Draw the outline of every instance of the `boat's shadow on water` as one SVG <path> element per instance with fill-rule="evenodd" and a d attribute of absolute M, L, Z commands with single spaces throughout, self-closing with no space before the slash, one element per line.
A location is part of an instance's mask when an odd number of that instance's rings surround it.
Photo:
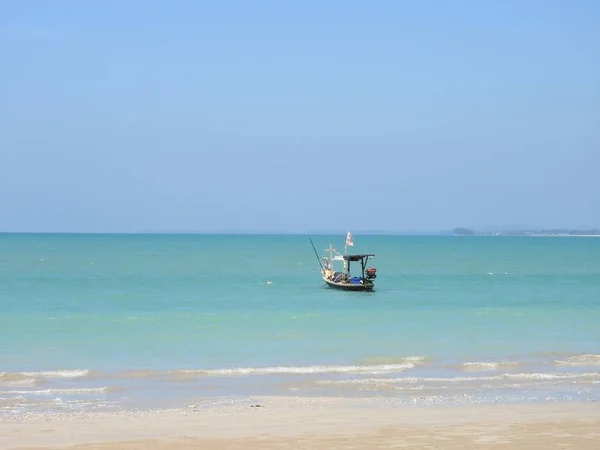
<path fill-rule="evenodd" d="M 319 287 L 320 290 L 329 291 L 333 294 L 337 294 L 344 297 L 353 298 L 360 298 L 364 296 L 368 296 L 370 297 L 378 293 L 397 292 L 399 291 L 390 291 L 379 289 L 374 289 L 370 291 L 358 291 L 344 290 L 332 288 L 326 284 L 324 284 Z"/>

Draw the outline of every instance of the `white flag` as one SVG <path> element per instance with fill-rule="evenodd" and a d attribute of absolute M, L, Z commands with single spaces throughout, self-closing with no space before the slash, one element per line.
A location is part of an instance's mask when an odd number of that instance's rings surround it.
<path fill-rule="evenodd" d="M 346 246 L 353 246 L 354 244 L 352 235 L 351 235 L 350 231 L 348 231 L 346 239 Z"/>

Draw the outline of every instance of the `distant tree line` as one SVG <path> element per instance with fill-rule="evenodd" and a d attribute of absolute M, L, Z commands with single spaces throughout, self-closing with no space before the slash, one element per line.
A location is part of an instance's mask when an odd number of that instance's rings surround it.
<path fill-rule="evenodd" d="M 497 231 L 493 232 L 476 232 L 468 228 L 462 227 L 458 227 L 453 229 L 452 233 L 456 236 L 472 236 L 476 235 L 481 236 L 596 236 L 600 235 L 600 229 L 548 229 L 526 230 Z"/>
<path fill-rule="evenodd" d="M 472 230 L 467 228 L 461 227 L 456 227 L 458 228 L 454 228 L 453 233 L 454 235 L 467 236 L 471 236 L 475 235 L 475 232 Z"/>
<path fill-rule="evenodd" d="M 504 231 L 500 233 L 501 235 L 514 236 L 532 235 L 533 236 L 562 236 L 566 235 L 577 236 L 587 236 L 600 235 L 600 230 L 596 229 L 540 229 L 538 230 L 510 231 Z"/>

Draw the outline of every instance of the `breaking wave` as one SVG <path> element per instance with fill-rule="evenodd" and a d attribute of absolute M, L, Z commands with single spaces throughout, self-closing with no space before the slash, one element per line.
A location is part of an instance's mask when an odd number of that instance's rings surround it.
<path fill-rule="evenodd" d="M 41 390 L 12 390 L 0 391 L 0 394 L 17 395 L 37 396 L 48 395 L 61 394 L 66 395 L 89 394 L 93 394 L 104 393 L 110 390 L 106 387 L 95 387 L 93 388 L 57 388 Z"/>
<path fill-rule="evenodd" d="M 29 372 L 0 372 L 0 386 L 29 386 L 52 380 L 61 379 L 74 379 L 84 377 L 90 374 L 90 371 L 86 369 L 82 369 L 78 370 L 63 370 L 51 371 Z"/>
<path fill-rule="evenodd" d="M 581 354 L 583 355 L 578 355 L 567 358 L 563 360 L 558 360 L 554 362 L 559 365 L 576 366 L 581 366 L 600 365 L 600 355 L 596 354 Z"/>
<path fill-rule="evenodd" d="M 494 371 L 506 366 L 517 365 L 513 362 L 467 362 L 461 365 L 462 370 L 467 371 Z"/>
<path fill-rule="evenodd" d="M 29 372 L 21 372 L 20 374 L 28 377 L 37 378 L 53 379 L 74 378 L 78 378 L 83 377 L 89 375 L 90 371 L 86 369 L 76 369 L 74 370 L 61 370 L 51 371 Z"/>
<path fill-rule="evenodd" d="M 530 381 L 542 380 L 546 381 L 559 380 L 600 380 L 600 372 L 591 372 L 589 373 L 505 373 L 500 375 L 473 377 L 414 377 L 392 378 L 369 378 L 346 380 L 320 380 L 316 382 L 319 384 L 353 384 L 357 385 L 364 384 L 401 384 L 405 383 L 409 384 L 414 383 L 454 383 L 469 382 L 492 381 L 510 380 L 521 381 Z"/>
<path fill-rule="evenodd" d="M 415 367 L 415 363 L 405 362 L 407 363 L 395 364 L 365 365 L 349 365 L 345 366 L 341 365 L 303 366 L 284 366 L 264 367 L 252 368 L 254 367 L 225 369 L 199 370 L 180 370 L 171 372 L 174 374 L 208 376 L 224 376 L 247 375 L 266 375 L 289 374 L 310 374 L 333 373 L 380 374 L 402 372 Z"/>
<path fill-rule="evenodd" d="M 18 373 L 14 373 L 0 372 L 0 386 L 22 386 L 31 385 L 35 384 L 36 380 L 23 374 Z"/>
<path fill-rule="evenodd" d="M 387 365 L 396 364 L 408 364 L 419 365 L 425 362 L 428 358 L 421 356 L 402 357 L 384 356 L 376 356 L 372 357 L 367 357 L 358 361 L 358 365 L 371 366 Z"/>

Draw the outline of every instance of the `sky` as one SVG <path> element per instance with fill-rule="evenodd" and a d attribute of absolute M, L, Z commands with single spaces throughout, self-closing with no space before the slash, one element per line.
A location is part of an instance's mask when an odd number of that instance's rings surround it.
<path fill-rule="evenodd" d="M 25 0 L 0 3 L 0 232 L 129 232 L 152 231 L 244 232 L 304 232 L 314 230 L 442 231 L 462 225 L 477 229 L 518 224 L 535 227 L 600 227 L 600 3 L 593 0 L 419 1 L 260 1 L 140 0 L 112 1 Z"/>

